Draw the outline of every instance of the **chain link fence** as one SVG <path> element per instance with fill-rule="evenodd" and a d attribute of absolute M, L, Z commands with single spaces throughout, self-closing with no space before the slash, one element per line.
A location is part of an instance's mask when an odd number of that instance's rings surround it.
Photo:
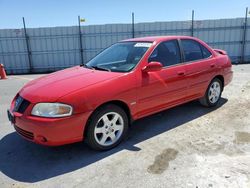
<path fill-rule="evenodd" d="M 63 27 L 33 28 L 23 29 L 4 29 L 0 30 L 0 62 L 4 64 L 8 74 L 16 74 L 33 73 L 50 72 L 81 64 L 82 60 L 85 63 L 98 53 L 105 48 L 118 41 L 129 38 L 136 37 L 163 35 L 192 35 L 199 38 L 208 43 L 211 47 L 226 50 L 234 63 L 250 63 L 250 23 L 244 18 L 235 18 L 233 19 L 223 19 L 211 20 L 189 21 L 157 22 L 148 23 L 126 24 L 113 24 L 99 25 L 81 26 L 79 31 L 79 26 Z M 80 38 L 82 43 L 81 48 Z"/>

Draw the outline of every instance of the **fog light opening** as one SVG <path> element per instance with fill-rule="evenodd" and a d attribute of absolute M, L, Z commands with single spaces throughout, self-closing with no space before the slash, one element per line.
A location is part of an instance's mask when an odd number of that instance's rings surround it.
<path fill-rule="evenodd" d="M 45 137 L 41 136 L 37 136 L 37 140 L 40 142 L 45 143 L 43 142 L 47 142 L 47 139 Z"/>

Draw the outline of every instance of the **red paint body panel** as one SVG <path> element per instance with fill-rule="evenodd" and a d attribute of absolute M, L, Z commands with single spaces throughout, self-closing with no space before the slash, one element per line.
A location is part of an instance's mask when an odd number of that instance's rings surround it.
<path fill-rule="evenodd" d="M 23 114 L 13 112 L 16 120 L 15 125 L 22 130 L 30 132 L 34 134 L 34 139 L 31 141 L 41 144 L 53 146 L 66 144 L 83 140 L 84 130 L 89 117 L 97 107 L 105 103 L 115 101 L 119 101 L 125 104 L 130 111 L 131 118 L 135 120 L 171 107 L 202 97 L 212 79 L 216 76 L 223 76 L 225 86 L 232 80 L 231 62 L 228 56 L 219 51 L 215 51 L 206 44 L 198 39 L 186 36 L 167 36 L 165 37 L 150 37 L 131 39 L 124 41 L 134 41 L 153 42 L 153 44 L 148 50 L 135 68 L 131 72 L 125 73 L 92 70 L 78 66 L 53 73 L 30 82 L 20 90 L 19 95 L 32 103 L 29 106 Z M 212 57 L 198 61 L 178 64 L 174 66 L 166 67 L 159 71 L 151 72 L 143 72 L 142 70 L 148 63 L 148 58 L 158 44 L 165 41 L 174 39 L 191 39 L 196 41 L 207 47 L 212 54 Z M 34 105 L 40 102 L 58 102 L 68 104 L 73 107 L 73 115 L 68 117 L 60 118 L 50 118 L 36 117 L 31 115 L 31 111 Z M 39 139 L 40 136 L 45 137 L 47 141 L 42 143 Z M 12 102 L 10 110 L 12 111 L 14 107 L 15 97 Z"/>
<path fill-rule="evenodd" d="M 31 132 L 34 134 L 34 140 L 30 140 L 40 144 L 54 146 L 61 145 L 74 142 L 78 142 L 82 140 L 83 136 L 82 132 L 84 128 L 84 126 L 83 122 L 86 122 L 88 117 L 90 113 L 78 114 L 73 115 L 73 116 L 62 118 L 45 118 L 30 116 L 23 116 L 19 114 L 14 112 L 15 117 L 16 125 L 17 126 L 26 131 Z M 39 136 L 42 136 L 46 138 L 47 142 L 40 142 L 39 140 Z"/>

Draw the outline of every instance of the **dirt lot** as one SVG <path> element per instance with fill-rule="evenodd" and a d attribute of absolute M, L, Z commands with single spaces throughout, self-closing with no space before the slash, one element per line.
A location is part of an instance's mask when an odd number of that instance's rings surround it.
<path fill-rule="evenodd" d="M 28 142 L 15 133 L 13 128 L 7 120 L 6 112 L 11 100 L 19 89 L 28 81 L 41 75 L 32 75 L 10 76 L 8 80 L 0 80 L 0 187 L 99 187 L 195 187 L 228 187 L 237 188 L 250 187 L 250 65 L 239 65 L 234 67 L 234 78 L 232 83 L 224 90 L 220 104 L 217 108 L 210 109 L 202 107 L 196 102 L 192 102 L 137 121 L 132 126 L 128 139 L 115 149 L 105 152 L 98 152 L 88 149 L 85 144 L 80 143 L 59 147 L 45 147 Z"/>

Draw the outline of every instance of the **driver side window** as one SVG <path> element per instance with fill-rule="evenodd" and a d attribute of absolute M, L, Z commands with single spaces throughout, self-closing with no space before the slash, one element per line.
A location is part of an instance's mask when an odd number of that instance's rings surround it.
<path fill-rule="evenodd" d="M 163 42 L 158 45 L 149 58 L 148 62 L 156 61 L 162 63 L 163 67 L 175 65 L 181 63 L 181 57 L 179 48 L 177 40 L 170 40 L 172 41 Z"/>

